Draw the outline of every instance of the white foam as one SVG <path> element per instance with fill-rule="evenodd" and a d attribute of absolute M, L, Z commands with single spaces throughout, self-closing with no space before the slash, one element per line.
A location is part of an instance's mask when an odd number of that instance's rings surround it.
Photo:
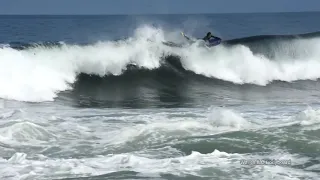
<path fill-rule="evenodd" d="M 125 171 L 134 171 L 150 177 L 156 177 L 163 173 L 168 173 L 180 176 L 193 175 L 203 177 L 217 177 L 221 175 L 219 172 L 227 173 L 229 178 L 233 176 L 242 177 L 254 177 L 268 179 L 272 177 L 280 178 L 295 179 L 301 176 L 312 178 L 318 175 L 311 172 L 304 172 L 290 166 L 293 164 L 278 166 L 272 165 L 268 166 L 264 165 L 245 165 L 240 163 L 241 160 L 250 159 L 259 159 L 263 158 L 259 156 L 251 157 L 246 155 L 236 154 L 232 154 L 216 150 L 208 154 L 202 154 L 198 152 L 193 152 L 189 155 L 172 158 L 156 159 L 141 157 L 137 155 L 125 154 L 108 155 L 82 159 L 58 159 L 34 160 L 28 159 L 26 154 L 22 153 L 16 153 L 8 160 L 0 159 L 0 177 L 3 178 L 6 176 L 16 177 L 17 179 L 22 177 L 38 179 L 45 178 L 62 178 L 100 175 L 114 172 Z M 294 159 L 291 159 L 294 165 Z M 280 158 L 284 160 L 285 158 Z"/>
<path fill-rule="evenodd" d="M 281 51 L 279 51 L 275 59 L 269 59 L 261 55 L 254 55 L 248 47 L 241 45 L 239 45 L 232 47 L 217 46 L 210 50 L 204 49 L 200 49 L 195 45 L 180 51 L 179 54 L 185 58 L 185 68 L 189 69 L 196 73 L 240 84 L 250 83 L 260 85 L 265 85 L 275 80 L 290 81 L 310 79 L 315 79 L 320 77 L 320 72 L 316 69 L 320 68 L 320 64 L 319 60 L 320 56 L 316 48 L 320 47 L 320 40 L 313 40 L 312 42 L 304 41 L 299 41 L 297 40 L 294 45 L 296 45 L 296 52 L 302 51 L 301 53 L 305 53 L 303 50 L 299 49 L 302 44 L 314 44 L 313 51 L 311 50 L 310 54 L 299 59 L 294 59 L 288 55 L 281 55 Z"/>
<path fill-rule="evenodd" d="M 245 128 L 247 128 L 251 126 L 251 123 L 249 122 L 245 119 L 238 113 L 235 112 L 230 109 L 218 108 L 213 108 L 209 116 L 209 120 L 210 120 L 212 125 L 218 127 L 228 127 L 232 129 L 236 129 L 239 130 Z"/>
<path fill-rule="evenodd" d="M 43 127 L 34 123 L 28 122 L 17 122 L 19 123 L 15 123 L 12 125 L 0 128 L 0 142 L 5 143 L 20 145 L 27 144 L 37 144 L 43 142 L 48 142 L 52 140 L 55 140 L 56 136 L 52 133 L 47 130 Z"/>
<path fill-rule="evenodd" d="M 135 145 L 139 144 L 139 147 L 157 145 L 160 143 L 174 143 L 180 139 L 180 138 L 198 136 L 207 136 L 242 130 L 257 127 L 241 116 L 241 114 L 230 109 L 218 108 L 211 108 L 206 111 L 196 112 L 189 111 L 190 115 L 185 117 L 180 116 L 176 117 L 171 113 L 144 112 L 143 115 L 124 117 L 125 124 L 120 124 L 120 126 L 98 136 L 108 141 L 104 143 L 115 145 L 119 145 L 127 143 L 134 143 Z M 129 122 L 134 122 L 138 120 L 144 122 L 138 124 Z M 100 127 L 92 127 L 91 129 L 96 129 Z"/>
<path fill-rule="evenodd" d="M 96 74 L 102 76 L 109 74 L 120 75 L 128 64 L 133 63 L 141 67 L 152 69 L 160 66 L 161 57 L 170 54 L 177 54 L 181 56 L 184 67 L 199 74 L 241 84 L 248 83 L 263 85 L 275 80 L 290 81 L 308 79 L 315 79 L 320 77 L 320 65 L 318 49 L 320 44 L 318 39 L 308 40 L 299 40 L 293 41 L 291 46 L 297 54 L 303 54 L 292 60 L 285 48 L 281 48 L 277 51 L 275 59 L 271 60 L 259 55 L 254 55 L 249 48 L 242 45 L 231 47 L 217 46 L 209 50 L 205 48 L 200 48 L 196 44 L 185 48 L 173 48 L 162 45 L 167 33 L 172 37 L 173 32 L 168 33 L 161 30 L 146 26 L 139 27 L 133 36 L 126 40 L 115 42 L 112 41 L 102 42 L 86 46 L 68 45 L 64 44 L 60 47 L 46 48 L 48 47 L 38 47 L 31 49 L 19 51 L 6 47 L 0 49 L 1 62 L 0 63 L 0 97 L 13 100 L 37 102 L 42 101 L 52 101 L 57 96 L 57 92 L 63 91 L 71 88 L 67 83 L 74 83 L 78 74 L 81 73 Z"/>
<path fill-rule="evenodd" d="M 295 120 L 300 122 L 300 125 L 304 126 L 315 125 L 320 124 L 320 110 L 314 110 L 313 108 L 309 107 L 307 109 L 301 112 L 296 116 L 294 118 Z"/>
<path fill-rule="evenodd" d="M 8 162 L 13 163 L 22 163 L 27 160 L 26 159 L 27 154 L 23 153 L 15 153 L 8 161 Z"/>
<path fill-rule="evenodd" d="M 0 111 L 0 119 L 5 119 L 10 117 L 14 115 L 15 111 L 13 110 L 9 110 L 11 111 L 6 111 L 4 112 Z"/>

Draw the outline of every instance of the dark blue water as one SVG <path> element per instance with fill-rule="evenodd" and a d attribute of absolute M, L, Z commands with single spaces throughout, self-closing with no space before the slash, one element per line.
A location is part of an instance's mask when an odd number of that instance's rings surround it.
<path fill-rule="evenodd" d="M 308 13 L 287 13 L 265 14 L 227 14 L 173 15 L 164 15 L 136 16 L 124 15 L 102 16 L 17 16 L 0 16 L 1 20 L 1 25 L 0 40 L 3 42 L 20 41 L 24 42 L 45 41 L 61 41 L 77 43 L 82 42 L 94 42 L 104 40 L 119 39 L 128 37 L 134 32 L 136 28 L 144 24 L 170 30 L 178 29 L 183 31 L 196 37 L 203 37 L 206 32 L 210 31 L 224 39 L 231 39 L 259 35 L 296 34 L 306 33 L 319 31 L 319 24 L 317 23 L 317 17 L 320 13 L 314 12 Z"/>
<path fill-rule="evenodd" d="M 0 16 L 0 179 L 280 179 L 319 179 L 320 129 L 319 79 L 320 75 L 320 25 L 318 21 L 320 13 L 307 13 L 186 15 L 97 16 Z M 181 31 L 192 38 L 203 38 L 209 30 L 224 41 L 219 45 L 209 48 L 201 41 L 190 42 L 180 35 Z"/>

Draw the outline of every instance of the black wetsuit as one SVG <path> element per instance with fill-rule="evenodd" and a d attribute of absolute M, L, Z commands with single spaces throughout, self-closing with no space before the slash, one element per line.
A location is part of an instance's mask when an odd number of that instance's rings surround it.
<path fill-rule="evenodd" d="M 212 38 L 218 38 L 212 35 L 207 35 L 202 39 L 205 41 L 207 41 L 211 39 Z"/>

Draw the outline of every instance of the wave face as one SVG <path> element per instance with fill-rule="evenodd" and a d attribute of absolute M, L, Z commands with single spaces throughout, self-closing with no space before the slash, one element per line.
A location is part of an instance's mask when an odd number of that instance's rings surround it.
<path fill-rule="evenodd" d="M 85 75 L 94 75 L 100 78 L 113 78 L 109 76 L 126 76 L 134 74 L 137 78 L 141 76 L 150 76 L 151 81 L 154 74 L 163 77 L 162 79 L 169 79 L 173 76 L 187 78 L 204 77 L 216 80 L 226 81 L 236 84 L 252 84 L 264 86 L 274 81 L 283 81 L 290 82 L 300 80 L 315 80 L 320 77 L 320 51 L 320 39 L 319 33 L 315 33 L 303 35 L 279 36 L 260 36 L 229 40 L 225 41 L 222 45 L 209 49 L 203 47 L 197 43 L 179 48 L 163 45 L 164 41 L 182 42 L 184 41 L 177 32 L 165 32 L 161 29 L 154 28 L 149 26 L 142 26 L 135 31 L 135 35 L 124 40 L 100 42 L 93 44 L 66 44 L 62 42 L 42 43 L 35 44 L 15 43 L 0 46 L 0 82 L 2 86 L 0 93 L 0 98 L 31 102 L 52 101 L 57 97 L 59 92 L 73 89 L 75 84 L 81 82 L 86 84 Z"/>

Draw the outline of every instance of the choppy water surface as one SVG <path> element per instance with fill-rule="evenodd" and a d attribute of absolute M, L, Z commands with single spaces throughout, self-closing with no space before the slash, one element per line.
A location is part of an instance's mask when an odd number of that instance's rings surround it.
<path fill-rule="evenodd" d="M 320 41 L 319 26 L 316 21 L 319 13 L 299 13 L 295 14 L 222 15 L 120 16 L 1 16 L 0 55 L 0 179 L 196 179 L 319 179 L 320 127 L 319 95 Z M 181 30 L 195 37 L 202 36 L 209 29 L 224 39 L 222 44 L 213 48 L 205 48 L 199 43 L 177 47 L 166 46 L 164 42 L 186 43 L 180 34 Z"/>

